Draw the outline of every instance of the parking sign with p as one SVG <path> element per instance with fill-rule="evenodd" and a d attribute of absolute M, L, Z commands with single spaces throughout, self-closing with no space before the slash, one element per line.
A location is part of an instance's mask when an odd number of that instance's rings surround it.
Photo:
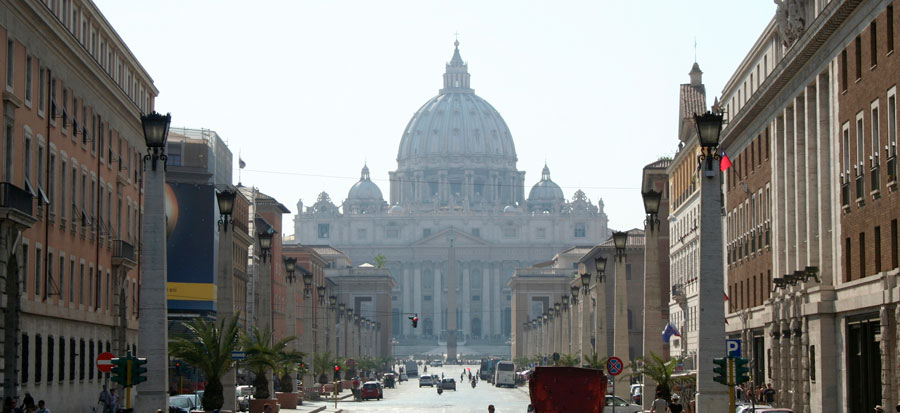
<path fill-rule="evenodd" d="M 726 339 L 726 355 L 730 357 L 742 357 L 741 344 L 741 340 L 737 339 Z"/>

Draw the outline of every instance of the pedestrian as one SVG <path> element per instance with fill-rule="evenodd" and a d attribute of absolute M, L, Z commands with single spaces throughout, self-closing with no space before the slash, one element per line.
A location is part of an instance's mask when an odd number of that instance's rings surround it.
<path fill-rule="evenodd" d="M 663 397 L 663 393 L 660 391 L 656 391 L 656 398 L 651 405 L 650 413 L 665 413 L 667 408 L 667 402 Z"/>
<path fill-rule="evenodd" d="M 765 403 L 771 405 L 775 402 L 775 398 L 776 392 L 772 387 L 771 383 L 767 383 L 767 387 L 766 388 L 763 392 Z"/>
<path fill-rule="evenodd" d="M 34 400 L 30 393 L 30 392 L 25 391 L 25 396 L 23 400 L 22 409 L 25 410 L 29 408 L 35 409 L 36 408 Z"/>
<path fill-rule="evenodd" d="M 100 394 L 98 401 L 102 406 L 102 413 L 114 413 L 113 406 L 113 395 L 108 389 L 104 383 L 103 388 Z"/>
<path fill-rule="evenodd" d="M 495 408 L 492 404 L 488 406 L 488 411 L 489 413 L 493 413 L 495 412 Z"/>
<path fill-rule="evenodd" d="M 51 413 L 50 409 L 46 408 L 44 400 L 39 400 L 35 413 Z"/>
<path fill-rule="evenodd" d="M 668 407 L 668 412 L 671 413 L 682 413 L 683 411 L 684 406 L 680 404 L 680 398 L 677 394 L 673 394 L 671 398 L 672 400 Z"/>

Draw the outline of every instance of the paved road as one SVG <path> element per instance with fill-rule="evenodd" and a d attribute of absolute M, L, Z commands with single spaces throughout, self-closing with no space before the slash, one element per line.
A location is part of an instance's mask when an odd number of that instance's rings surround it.
<path fill-rule="evenodd" d="M 437 394 L 436 388 L 426 387 L 418 388 L 418 379 L 412 379 L 408 382 L 404 382 L 394 389 L 385 389 L 382 401 L 371 400 L 363 402 L 344 401 L 339 403 L 340 408 L 349 413 L 366 412 L 408 413 L 415 412 L 440 413 L 487 413 L 487 405 L 494 404 L 497 413 L 525 413 L 529 402 L 527 394 L 520 389 L 504 388 L 497 388 L 484 381 L 479 381 L 474 390 L 468 382 L 458 383 L 458 391 L 447 390 L 441 395 Z M 442 368 L 428 368 L 428 374 L 439 374 L 444 373 L 445 377 L 453 377 L 458 381 L 463 368 L 470 368 L 474 375 L 479 366 L 446 366 Z"/>

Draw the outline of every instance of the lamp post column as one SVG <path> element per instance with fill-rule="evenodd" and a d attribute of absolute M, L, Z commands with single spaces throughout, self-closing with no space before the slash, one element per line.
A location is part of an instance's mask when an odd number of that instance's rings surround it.
<path fill-rule="evenodd" d="M 701 172 L 700 203 L 700 262 L 697 322 L 698 341 L 697 346 L 697 389 L 699 393 L 697 400 L 697 410 L 705 412 L 718 412 L 727 410 L 728 406 L 727 387 L 715 382 L 712 367 L 714 358 L 722 356 L 725 337 L 725 306 L 723 298 L 724 286 L 722 232 L 722 197 L 719 166 L 713 161 L 718 158 L 717 153 L 718 140 L 722 122 L 722 115 L 709 114 L 701 116 L 694 116 L 704 153 L 699 159 Z"/>
<path fill-rule="evenodd" d="M 630 341 L 630 337 L 627 320 L 628 302 L 628 291 L 626 283 L 626 258 L 625 249 L 628 235 L 627 232 L 614 232 L 613 237 L 616 245 L 615 268 L 614 325 L 614 350 L 612 355 L 616 356 L 627 362 L 631 361 L 629 353 Z M 621 396 L 627 395 L 630 389 L 630 385 L 628 381 L 622 380 L 615 380 L 615 393 Z"/>
<path fill-rule="evenodd" d="M 151 413 L 168 405 L 168 336 L 167 313 L 167 273 L 165 191 L 165 148 L 170 115 L 163 116 L 155 113 L 141 117 L 150 154 L 145 156 L 144 207 L 142 222 L 141 275 L 139 309 L 140 324 L 138 334 L 139 356 L 147 358 L 146 382 L 140 386 L 135 405 L 138 413 Z"/>
<path fill-rule="evenodd" d="M 651 354 L 663 357 L 663 343 L 657 335 L 652 333 L 663 331 L 662 306 L 660 294 L 660 275 L 658 255 L 659 251 L 659 241 L 660 222 L 657 217 L 661 197 L 661 193 L 651 189 L 642 194 L 647 215 L 645 226 L 644 287 L 643 296 L 644 300 L 643 333 L 643 343 L 642 347 L 644 360 L 652 360 Z M 655 389 L 657 383 L 648 375 L 643 375 L 644 389 Z M 650 397 L 642 398 L 643 408 L 648 411 L 651 407 L 652 401 Z"/>
<path fill-rule="evenodd" d="M 233 203 L 237 192 L 229 187 L 220 191 L 216 194 L 221 217 L 219 223 L 218 269 L 216 311 L 216 321 L 223 329 L 227 327 L 234 316 L 233 238 L 233 225 L 230 232 L 228 226 L 232 223 Z M 231 372 L 220 377 L 223 388 L 224 403 L 221 409 L 234 411 L 236 406 L 236 375 Z"/>
<path fill-rule="evenodd" d="M 596 305 L 594 313 L 595 315 L 595 344 L 596 352 L 601 359 L 611 355 L 608 350 L 608 340 L 607 336 L 610 330 L 606 327 L 607 320 L 606 295 L 604 279 L 604 275 L 602 272 L 598 277 L 597 281 L 594 285 L 594 294 Z"/>
<path fill-rule="evenodd" d="M 581 294 L 580 303 L 581 329 L 580 333 L 581 337 L 580 348 L 581 362 L 582 366 L 586 364 L 586 360 L 593 352 L 590 341 L 592 329 L 590 323 L 590 313 L 591 297 L 587 290 Z"/>

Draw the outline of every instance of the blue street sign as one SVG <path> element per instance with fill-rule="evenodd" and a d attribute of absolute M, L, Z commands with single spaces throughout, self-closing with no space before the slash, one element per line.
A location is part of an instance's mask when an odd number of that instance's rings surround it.
<path fill-rule="evenodd" d="M 734 357 L 738 358 L 742 357 L 742 349 L 741 340 L 737 339 L 726 339 L 726 355 L 730 357 Z"/>
<path fill-rule="evenodd" d="M 246 353 L 243 351 L 233 351 L 232 350 L 231 355 L 232 360 L 241 360 L 246 359 Z"/>

